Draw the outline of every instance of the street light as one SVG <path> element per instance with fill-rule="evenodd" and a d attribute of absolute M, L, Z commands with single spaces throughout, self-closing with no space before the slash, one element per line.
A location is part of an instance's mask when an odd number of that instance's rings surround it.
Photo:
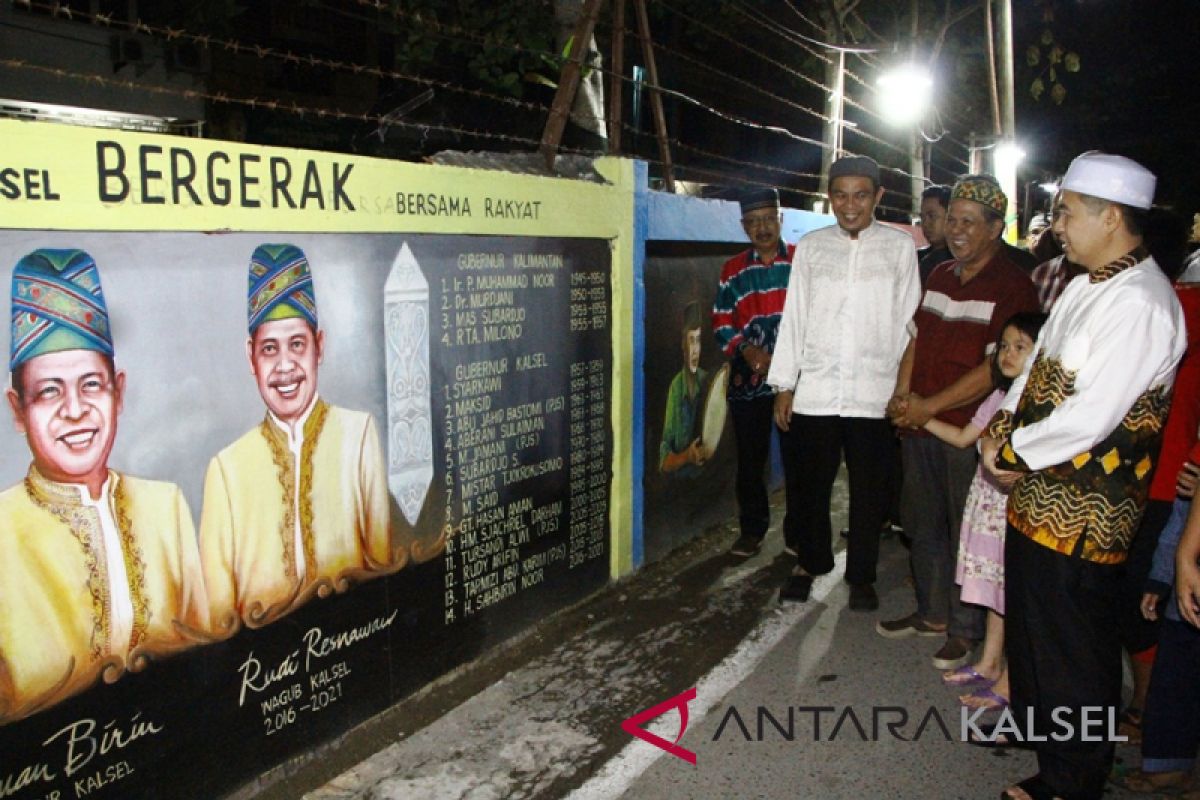
<path fill-rule="evenodd" d="M 1003 141 L 996 146 L 994 156 L 994 167 L 997 173 L 1015 172 L 1016 168 L 1025 157 L 1027 153 L 1013 141 Z"/>
<path fill-rule="evenodd" d="M 889 122 L 898 126 L 911 125 L 919 120 L 931 104 L 933 83 L 932 78 L 927 70 L 912 63 L 907 63 L 886 72 L 877 79 L 877 85 L 879 89 L 879 105 L 882 116 Z"/>
<path fill-rule="evenodd" d="M 1003 191 L 1011 198 L 1005 222 L 1006 228 L 1004 238 L 1011 244 L 1015 244 L 1018 237 L 1018 215 L 1016 205 L 1017 167 L 1027 154 L 1013 140 L 1003 140 L 996 145 L 993 156 L 993 169 Z"/>

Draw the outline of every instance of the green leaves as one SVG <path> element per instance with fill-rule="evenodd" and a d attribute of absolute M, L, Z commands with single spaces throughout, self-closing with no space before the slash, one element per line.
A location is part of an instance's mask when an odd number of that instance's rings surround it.
<path fill-rule="evenodd" d="M 1055 19 L 1054 8 L 1054 0 L 1042 0 L 1042 21 L 1046 26 L 1039 35 L 1036 43 L 1028 45 L 1025 52 L 1026 65 L 1035 70 L 1040 67 L 1029 87 L 1030 96 L 1037 102 L 1048 92 L 1051 101 L 1061 106 L 1068 94 L 1067 88 L 1061 81 L 1060 68 L 1069 73 L 1078 73 L 1082 64 L 1078 54 L 1065 48 L 1058 40 L 1051 26 Z"/>
<path fill-rule="evenodd" d="M 570 41 L 560 54 L 555 42 L 556 27 L 553 15 L 548 6 L 523 0 L 493 0 L 487 3 L 438 0 L 407 0 L 401 7 L 404 13 L 398 20 L 395 69 L 412 74 L 463 74 L 483 89 L 520 98 L 532 85 L 553 86 L 571 45 Z"/>

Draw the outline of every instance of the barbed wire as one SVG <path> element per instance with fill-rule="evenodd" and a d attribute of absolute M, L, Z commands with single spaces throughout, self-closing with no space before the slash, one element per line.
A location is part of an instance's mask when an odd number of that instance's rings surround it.
<path fill-rule="evenodd" d="M 108 87 L 122 88 L 136 91 L 237 105 L 305 116 L 390 124 L 402 127 L 443 132 L 465 137 L 496 140 L 536 148 L 541 142 L 531 138 L 457 126 L 431 123 L 417 123 L 385 119 L 385 115 L 353 112 L 301 106 L 297 103 L 231 96 L 225 93 L 154 85 L 122 78 L 116 78 L 76 72 L 67 69 L 34 64 L 13 58 L 0 58 L 0 67 L 27 70 L 63 79 L 68 79 Z M 820 178 L 812 173 L 802 173 L 771 165 L 745 161 L 704 150 L 676 139 L 672 143 L 680 148 L 734 163 L 740 166 L 778 172 L 804 178 Z M 674 164 L 677 169 L 710 174 L 741 183 L 758 183 L 765 186 L 777 186 L 689 164 Z M 604 155 L 597 151 L 578 148 L 561 147 L 560 151 L 578 155 L 593 156 Z M 816 197 L 823 197 L 821 193 L 793 186 L 782 186 L 785 190 Z M 880 205 L 881 208 L 889 208 L 899 213 L 909 213 L 903 209 Z M 647 162 L 663 166 L 662 161 L 648 157 Z"/>
<path fill-rule="evenodd" d="M 522 136 L 434 123 L 420 123 L 389 119 L 384 115 L 304 106 L 291 102 L 231 96 L 226 93 L 155 85 L 129 79 L 103 76 L 35 64 L 13 58 L 0 58 L 0 67 L 26 70 L 59 78 L 108 87 L 222 103 L 325 119 L 349 120 L 380 124 L 384 123 L 406 128 L 447 133 L 469 138 L 486 139 L 522 145 L 536 149 L 541 141 Z M 819 179 L 819 175 L 791 170 L 773 165 L 743 160 L 706 150 L 674 138 L 671 142 L 677 148 L 731 163 L 743 167 L 775 172 L 805 179 Z M 598 151 L 579 148 L 560 147 L 561 152 L 595 157 L 604 154 Z M 788 190 L 821 197 L 820 193 L 792 186 L 783 186 Z M 698 170 L 703 169 L 691 164 L 675 164 L 680 169 Z M 648 162 L 663 165 L 661 161 L 647 157 Z M 628 128 L 632 133 L 641 134 L 636 129 Z"/>
<path fill-rule="evenodd" d="M 371 77 L 400 79 L 457 92 L 474 97 L 495 100 L 516 108 L 547 114 L 551 109 L 545 105 L 466 88 L 449 82 L 371 66 L 310 55 L 201 34 L 192 33 L 183 29 L 151 25 L 139 20 L 127 21 L 114 19 L 112 15 L 94 14 L 70 9 L 57 4 L 40 3 L 33 0 L 17 0 L 27 7 L 37 8 L 66 17 L 109 27 L 117 27 L 168 41 L 188 41 L 208 49 L 216 48 L 239 54 L 251 55 L 261 60 L 272 59 L 283 63 L 326 69 Z M 819 147 L 827 147 L 823 142 L 796 134 L 783 127 L 758 123 L 740 116 L 714 108 L 682 92 L 646 82 L 647 87 L 696 106 L 724 119 L 746 126 L 787 134 L 792 139 Z M 289 104 L 268 100 L 246 100 L 243 105 L 274 107 Z M 435 26 L 465 33 L 461 27 L 426 21 Z M 339 118 L 359 117 L 368 122 L 367 116 L 338 111 Z M 395 123 L 396 119 L 383 115 L 374 115 L 374 119 Z M 362 5 L 377 6 L 376 0 L 356 0 Z M 822 117 L 814 111 L 799 104 L 791 103 L 797 108 Z M 220 93 L 199 93 L 213 99 L 219 98 Z M 416 126 L 434 129 L 432 125 L 421 123 L 409 123 Z M 582 116 L 603 121 L 604 117 L 592 114 Z M 783 102 L 791 102 L 779 96 L 769 93 L 774 98 Z M 633 128 L 623 124 L 624 129 L 637 133 Z M 297 103 L 291 103 L 290 108 L 301 109 Z M 130 87 L 147 85 L 133 82 Z M 535 51 L 547 55 L 556 55 L 545 51 Z M 742 82 L 753 88 L 753 84 Z"/>
<path fill-rule="evenodd" d="M 216 48 L 239 54 L 251 55 L 260 59 L 372 77 L 403 80 L 450 91 L 481 99 L 489 99 L 512 107 L 544 114 L 550 113 L 550 106 L 461 86 L 447 81 L 417 76 L 398 71 L 311 55 L 303 55 L 280 49 L 202 34 L 195 34 L 179 28 L 151 25 L 139 20 L 129 21 L 114 19 L 112 15 L 93 14 L 64 7 L 57 3 L 40 3 L 33 0 L 16 0 L 24 6 L 109 27 L 116 27 L 168 41 L 187 41 L 206 48 Z M 822 142 L 792 133 L 785 128 L 757 123 L 737 115 L 714 108 L 680 91 L 644 82 L 646 86 L 706 110 L 725 119 L 760 129 L 786 132 L 794 139 L 821 147 L 827 146 Z M 774 99 L 825 120 L 818 112 L 757 87 L 751 83 L 716 70 L 720 74 L 750 88 L 758 89 Z M 459 26 L 445 25 L 435 21 L 423 20 L 424 24 L 462 34 L 470 33 Z M 515 46 L 520 51 L 561 58 L 557 53 Z M 601 121 L 607 121 L 603 115 L 583 113 L 574 115 Z M 376 7 L 384 4 L 375 0 L 356 0 L 360 5 Z M 393 8 L 395 16 L 409 16 L 404 12 Z M 471 35 L 472 40 L 485 41 L 486 37 Z M 619 75 L 625 82 L 636 83 L 633 79 Z M 611 70 L 601 69 L 605 74 L 618 75 Z M 692 58 L 693 63 L 704 64 Z M 682 57 L 691 58 L 677 52 Z"/>
<path fill-rule="evenodd" d="M 16 0 L 21 6 L 39 8 L 73 19 L 80 19 L 111 27 L 122 27 L 138 33 L 170 41 L 188 41 L 207 48 L 218 48 L 284 63 L 413 82 L 503 103 L 514 108 L 545 114 L 551 109 L 544 105 L 461 86 L 449 82 L 382 68 L 331 59 L 189 32 L 183 29 L 114 19 L 111 15 L 93 14 L 29 0 Z M 223 92 L 170 88 L 46 67 L 17 59 L 4 59 L 3 65 L 36 70 L 52 75 L 154 93 L 170 93 L 185 97 L 312 116 L 377 123 L 383 126 L 396 126 L 536 146 L 539 141 L 526 137 L 439 123 L 405 122 L 388 115 L 303 106 L 298 103 L 269 99 L 232 97 Z M 793 132 L 785 127 L 756 122 L 740 115 L 722 111 L 679 91 L 647 83 L 647 87 L 696 106 L 729 122 L 786 136 L 790 139 L 828 150 L 826 143 Z M 777 170 L 782 168 L 722 156 L 675 139 L 677 145 L 708 156 L 762 169 Z M 748 87 L 763 91 L 772 98 L 825 120 L 818 112 L 715 69 L 720 74 Z M 853 133 L 900 153 L 905 152 L 892 144 L 857 127 L 847 126 Z M 424 20 L 428 24 L 462 34 L 471 33 L 460 27 Z M 359 4 L 383 11 L 382 3 L 375 0 L 356 0 Z M 884 164 L 883 169 L 911 178 L 912 173 Z M 671 48 L 664 48 L 695 63 L 703 63 Z M 515 49 L 551 55 L 548 51 L 539 51 L 514 45 Z M 626 124 L 621 127 L 637 135 L 642 133 Z M 812 178 L 812 173 L 795 173 L 795 177 Z M 481 42 L 487 38 L 471 34 L 469 38 Z M 577 150 L 583 154 L 594 155 L 599 151 Z M 603 120 L 602 116 L 587 114 L 592 119 Z M 399 9 L 387 9 L 402 17 Z M 621 75 L 622 81 L 635 82 Z M 569 153 L 571 148 L 559 148 Z"/>
<path fill-rule="evenodd" d="M 54 14 L 109 27 L 116 27 L 167 41 L 186 41 L 208 49 L 213 47 L 238 54 L 252 55 L 262 60 L 274 60 L 285 64 L 300 65 L 357 75 L 406 81 L 454 92 L 478 99 L 488 99 L 511 107 L 546 115 L 552 110 L 546 105 L 461 86 L 447 81 L 413 75 L 399 71 L 316 56 L 297 54 L 291 51 L 195 33 L 179 28 L 152 25 L 139 20 L 128 21 L 116 19 L 110 14 L 93 14 L 64 7 L 59 4 L 40 3 L 33 0 L 18 0 L 24 7 L 37 8 Z M 779 126 L 767 126 L 711 107 L 684 93 L 647 83 L 651 87 L 729 120 L 761 129 L 791 132 Z M 749 82 L 715 70 L 719 74 L 746 86 L 763 92 L 774 99 L 825 120 L 818 112 L 755 86 Z M 460 33 L 467 33 L 463 28 L 425 20 L 426 24 Z M 795 134 L 791 138 L 821 147 L 827 146 L 822 142 Z M 574 115 L 606 122 L 604 116 L 584 113 Z M 698 60 L 677 52 L 679 56 L 706 67 Z M 536 52 L 543 55 L 558 55 L 545 51 L 531 51 L 527 48 L 519 48 L 527 52 Z M 378 5 L 370 0 L 359 0 L 361 5 Z"/>
<path fill-rule="evenodd" d="M 160 95 L 172 95 L 194 100 L 201 100 L 288 113 L 303 117 L 309 116 L 324 119 L 345 120 L 448 133 L 460 136 L 494 140 L 526 145 L 536 148 L 541 144 L 539 140 L 523 136 L 431 122 L 408 122 L 380 114 L 365 112 L 350 112 L 337 109 L 303 106 L 293 101 L 238 97 L 222 92 L 162 86 L 123 78 L 116 78 L 30 63 L 21 59 L 0 57 L 0 67 L 27 70 L 54 77 Z M 559 151 L 583 155 L 602 155 L 601 151 L 564 147 L 560 147 Z"/>
<path fill-rule="evenodd" d="M 42 10 L 106 27 L 122 29 L 170 42 L 177 41 L 189 42 L 208 49 L 214 48 L 238 54 L 252 55 L 262 60 L 272 60 L 287 64 L 325 69 L 342 73 L 405 81 L 453 92 L 478 99 L 487 99 L 515 108 L 546 114 L 551 110 L 546 105 L 482 90 L 468 88 L 448 81 L 416 75 L 396 70 L 321 57 L 310 54 L 298 54 L 288 50 L 195 33 L 179 28 L 152 25 L 139 20 L 117 20 L 110 14 L 92 14 L 63 7 L 57 3 L 43 3 L 32 0 L 14 0 L 23 7 Z M 603 117 L 591 114 L 582 115 L 603 122 Z"/>

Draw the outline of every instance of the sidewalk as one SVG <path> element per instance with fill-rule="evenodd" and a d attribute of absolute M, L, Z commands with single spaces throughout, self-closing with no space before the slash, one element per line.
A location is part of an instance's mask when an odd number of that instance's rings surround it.
<path fill-rule="evenodd" d="M 907 551 L 895 537 L 882 543 L 879 580 L 881 612 L 864 615 L 846 610 L 847 590 L 838 569 L 817 582 L 810 603 L 780 606 L 775 596 L 793 561 L 782 554 L 777 520 L 761 554 L 745 562 L 724 554 L 734 535 L 733 525 L 711 530 L 677 552 L 443 680 L 330 745 L 284 780 L 253 796 L 271 800 L 303 796 L 309 800 L 372 800 L 428 798 L 723 798 L 727 797 L 902 798 L 993 798 L 1006 785 L 1037 770 L 1031 752 L 975 749 L 960 742 L 958 705 L 928 661 L 938 639 L 886 640 L 874 633 L 875 621 L 912 610 L 912 590 L 906 585 Z M 620 721 L 697 686 L 681 746 L 697 754 L 695 767 L 623 732 Z M 898 729 L 909 741 L 889 736 L 886 714 L 872 730 L 873 707 L 904 708 L 910 720 Z M 679 715 L 671 710 L 648 727 L 669 741 L 679 735 Z M 792 741 L 784 737 L 790 707 L 825 707 L 828 711 L 795 711 Z M 946 733 L 930 720 L 916 741 L 910 740 L 931 709 L 947 725 Z M 845 516 L 840 480 L 835 531 Z M 847 719 L 835 732 L 836 722 L 848 707 L 862 728 Z M 1113 789 L 1105 797 L 1133 797 Z M 761 706 L 778 724 L 758 715 Z"/>

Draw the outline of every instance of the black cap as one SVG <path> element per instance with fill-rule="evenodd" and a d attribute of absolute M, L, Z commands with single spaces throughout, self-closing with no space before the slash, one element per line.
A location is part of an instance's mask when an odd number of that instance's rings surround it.
<path fill-rule="evenodd" d="M 839 177 L 864 177 L 870 179 L 877 187 L 880 182 L 880 171 L 877 162 L 872 158 L 865 156 L 847 156 L 835 160 L 830 167 L 829 176 L 830 182 Z"/>
<path fill-rule="evenodd" d="M 777 190 L 773 189 L 759 189 L 746 191 L 741 194 L 739 200 L 742 215 L 750 211 L 762 208 L 779 208 L 780 204 Z"/>

